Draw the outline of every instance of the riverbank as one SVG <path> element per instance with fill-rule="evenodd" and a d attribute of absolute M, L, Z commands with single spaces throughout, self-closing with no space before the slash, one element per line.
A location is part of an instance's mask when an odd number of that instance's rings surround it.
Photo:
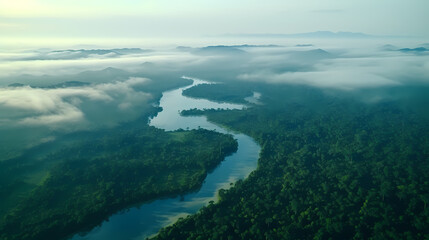
<path fill-rule="evenodd" d="M 180 218 L 196 212 L 202 207 L 217 199 L 218 190 L 222 188 L 226 189 L 231 187 L 231 183 L 235 183 L 238 180 L 247 177 L 249 173 L 256 169 L 260 148 L 251 138 L 243 134 L 230 133 L 238 143 L 238 151 L 224 159 L 220 165 L 207 175 L 201 188 L 196 192 L 191 193 L 174 198 L 164 199 L 160 199 L 128 210 L 111 216 L 107 222 L 89 232 L 84 236 L 75 235 L 73 240 L 98 240 L 133 239 L 137 238 L 142 239 L 156 234 L 161 228 L 169 225 L 175 222 Z M 205 82 L 194 78 L 194 84 L 185 87 L 164 92 L 159 105 L 163 110 L 154 118 L 150 120 L 150 125 L 162 129 L 170 131 L 181 129 L 204 129 L 215 130 L 222 133 L 229 133 L 228 130 L 222 128 L 207 121 L 206 117 L 202 116 L 196 117 L 185 117 L 180 115 L 181 110 L 196 108 L 203 109 L 207 108 L 222 109 L 242 109 L 243 105 L 212 102 L 204 99 L 194 99 L 186 97 L 181 94 L 183 90 Z"/>

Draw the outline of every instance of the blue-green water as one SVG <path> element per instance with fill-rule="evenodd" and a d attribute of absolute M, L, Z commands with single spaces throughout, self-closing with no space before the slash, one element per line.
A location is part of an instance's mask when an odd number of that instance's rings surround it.
<path fill-rule="evenodd" d="M 108 221 L 103 222 L 101 226 L 95 228 L 91 231 L 83 236 L 77 234 L 71 239 L 76 240 L 109 240 L 118 239 L 129 240 L 144 239 L 157 233 L 161 228 L 173 223 L 179 218 L 196 212 L 202 207 L 212 201 L 216 201 L 218 190 L 222 188 L 229 188 L 231 183 L 244 178 L 252 171 L 256 169 L 260 148 L 253 139 L 246 135 L 230 132 L 223 128 L 207 121 L 206 117 L 202 116 L 197 117 L 193 116 L 185 117 L 179 115 L 180 111 L 193 108 L 202 109 L 218 108 L 241 109 L 246 106 L 241 105 L 224 103 L 218 103 L 202 99 L 194 99 L 183 96 L 181 92 L 185 89 L 206 82 L 196 79 L 191 79 L 195 81 L 192 85 L 170 91 L 164 92 L 159 105 L 164 109 L 157 116 L 150 121 L 150 125 L 169 131 L 175 130 L 180 128 L 185 129 L 192 129 L 203 128 L 220 132 L 232 134 L 238 142 L 238 151 L 232 155 L 227 157 L 214 171 L 208 174 L 203 185 L 199 191 L 194 193 L 190 193 L 180 197 L 156 200 L 111 216 Z"/>

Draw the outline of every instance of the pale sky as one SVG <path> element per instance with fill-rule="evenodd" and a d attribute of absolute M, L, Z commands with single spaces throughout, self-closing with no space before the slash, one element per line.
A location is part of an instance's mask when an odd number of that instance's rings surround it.
<path fill-rule="evenodd" d="M 427 24 L 429 20 L 429 0 L 301 0 L 297 1 L 285 0 L 176 0 L 123 0 L 119 1 L 107 0 L 0 0 L 0 38 L 127 38 L 162 37 L 182 37 L 186 36 L 195 37 L 213 35 L 249 33 L 299 33 L 317 31 L 342 31 L 359 32 L 376 35 L 396 35 L 429 37 L 429 28 Z"/>

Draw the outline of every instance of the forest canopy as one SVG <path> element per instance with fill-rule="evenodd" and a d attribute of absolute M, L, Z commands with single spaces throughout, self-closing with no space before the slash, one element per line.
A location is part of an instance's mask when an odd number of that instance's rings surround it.
<path fill-rule="evenodd" d="M 161 230 L 155 239 L 424 239 L 429 237 L 429 212 L 428 203 L 429 179 L 427 173 L 429 169 L 429 128 L 426 116 L 414 108 L 404 107 L 403 100 L 385 100 L 373 103 L 368 103 L 350 94 L 326 92 L 316 88 L 288 85 L 278 85 L 274 87 L 261 87 L 253 86 L 253 90 L 261 92 L 263 105 L 250 107 L 244 110 L 227 110 L 185 111 L 186 115 L 205 114 L 209 120 L 254 137 L 262 147 L 258 168 L 246 180 L 238 182 L 232 189 L 219 191 L 220 201 L 202 209 L 197 213 Z M 225 86 L 223 96 L 214 87 L 211 95 L 208 87 L 204 88 L 208 99 L 230 99 L 235 87 Z M 413 96 L 413 92 L 407 92 L 408 96 Z M 194 92 L 188 90 L 190 97 Z M 393 89 L 381 91 L 397 91 Z"/>

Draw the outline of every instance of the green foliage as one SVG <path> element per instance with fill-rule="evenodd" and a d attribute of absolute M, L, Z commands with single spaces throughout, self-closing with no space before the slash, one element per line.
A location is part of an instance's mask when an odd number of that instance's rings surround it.
<path fill-rule="evenodd" d="M 204 110 L 201 110 L 196 108 L 192 108 L 194 109 L 183 110 L 179 113 L 183 116 L 198 116 L 205 115 L 205 114 L 207 110 L 208 109 Z"/>
<path fill-rule="evenodd" d="M 45 239 L 59 239 L 64 238 L 75 232 L 91 228 L 100 223 L 113 213 L 130 206 L 162 197 L 174 196 L 198 189 L 201 185 L 207 173 L 221 162 L 227 155 L 237 150 L 237 143 L 231 136 L 217 133 L 213 131 L 201 130 L 166 132 L 153 127 L 145 126 L 138 129 L 117 128 L 113 130 L 87 134 L 87 139 L 64 147 L 60 150 L 48 155 L 44 161 L 49 162 L 56 162 L 51 159 L 61 159 L 60 163 L 55 165 L 44 182 L 38 187 L 16 207 L 3 217 L 0 226 L 0 239 Z"/>
<path fill-rule="evenodd" d="M 275 86 L 277 87 L 255 89 L 262 94 L 264 106 L 254 106 L 243 111 L 235 110 L 228 111 L 210 110 L 204 111 L 209 120 L 242 132 L 254 137 L 262 147 L 257 169 L 245 181 L 240 181 L 231 189 L 222 191 L 219 202 L 205 207 L 197 213 L 161 230 L 156 239 L 425 239 L 429 238 L 429 209 L 427 205 L 429 188 L 429 127 L 426 119 L 398 107 L 395 102 L 383 102 L 368 104 L 349 98 L 339 98 L 334 95 L 326 95 L 315 89 L 296 86 Z"/>

